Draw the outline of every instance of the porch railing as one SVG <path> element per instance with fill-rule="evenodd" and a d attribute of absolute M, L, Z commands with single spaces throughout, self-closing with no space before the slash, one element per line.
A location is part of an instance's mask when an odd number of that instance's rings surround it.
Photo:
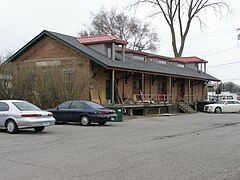
<path fill-rule="evenodd" d="M 194 94 L 196 95 L 185 95 L 182 97 L 178 96 L 174 96 L 167 94 L 145 94 L 142 93 L 138 94 L 134 94 L 133 97 L 133 101 L 136 103 L 175 103 L 184 101 L 187 102 L 195 102 L 207 100 L 207 96 L 200 95 Z"/>
<path fill-rule="evenodd" d="M 185 100 L 189 102 L 191 102 L 202 101 L 207 100 L 207 96 L 202 95 L 198 95 L 196 94 L 194 95 L 186 95 L 182 98 Z"/>
<path fill-rule="evenodd" d="M 172 95 L 162 94 L 134 94 L 134 98 L 133 96 L 134 102 L 152 103 L 167 103 L 171 102 L 172 98 Z"/>

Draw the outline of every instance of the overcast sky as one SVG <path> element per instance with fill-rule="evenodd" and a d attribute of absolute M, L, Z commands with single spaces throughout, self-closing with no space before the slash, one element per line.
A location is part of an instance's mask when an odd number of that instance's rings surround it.
<path fill-rule="evenodd" d="M 137 16 L 143 20 L 151 23 L 158 33 L 160 38 L 160 43 L 159 54 L 172 56 L 171 41 L 168 30 L 168 28 L 160 16 L 153 18 L 147 18 L 152 8 L 146 7 L 141 7 L 137 12 L 133 11 L 129 12 L 126 8 L 132 0 L 75 0 L 65 1 L 67 0 L 43 0 L 39 1 L 33 0 L 23 0 L 19 1 L 15 0 L 1 0 L 0 23 L 1 23 L 0 38 L 0 52 L 7 50 L 12 50 L 16 51 L 28 42 L 43 30 L 47 30 L 54 31 L 70 35 L 76 36 L 78 31 L 83 28 L 84 24 L 89 23 L 90 16 L 90 12 L 96 12 L 103 6 L 106 8 L 115 7 L 126 12 Z M 208 13 L 203 16 L 207 25 L 204 29 L 200 30 L 198 23 L 194 23 L 187 40 L 186 48 L 184 52 L 184 56 L 199 56 L 209 61 L 208 66 L 208 73 L 224 81 L 231 81 L 240 84 L 240 42 L 237 42 L 237 34 L 236 30 L 240 25 L 240 4 L 239 0 L 230 0 L 233 11 L 233 15 L 220 19 L 215 17 L 215 13 Z"/>

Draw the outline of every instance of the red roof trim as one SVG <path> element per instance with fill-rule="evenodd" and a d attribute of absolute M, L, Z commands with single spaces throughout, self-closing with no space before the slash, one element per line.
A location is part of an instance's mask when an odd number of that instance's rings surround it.
<path fill-rule="evenodd" d="M 126 44 L 124 45 L 128 44 L 128 42 L 116 37 L 109 35 L 95 35 L 93 36 L 87 36 L 77 37 L 77 40 L 81 43 L 87 45 L 96 44 L 105 43 L 109 43 L 113 42 L 117 44 Z"/>
<path fill-rule="evenodd" d="M 186 63 L 184 64 L 193 63 L 207 63 L 209 62 L 205 60 L 195 56 L 191 56 L 193 57 L 176 57 L 171 59 L 170 61 L 175 62 Z"/>

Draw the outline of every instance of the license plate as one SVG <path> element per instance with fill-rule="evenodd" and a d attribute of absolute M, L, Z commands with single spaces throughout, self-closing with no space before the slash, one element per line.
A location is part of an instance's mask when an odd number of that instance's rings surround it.
<path fill-rule="evenodd" d="M 45 122 L 44 121 L 43 126 L 49 126 L 50 124 L 50 122 Z"/>
<path fill-rule="evenodd" d="M 113 117 L 111 117 L 111 121 L 114 121 L 115 118 Z"/>

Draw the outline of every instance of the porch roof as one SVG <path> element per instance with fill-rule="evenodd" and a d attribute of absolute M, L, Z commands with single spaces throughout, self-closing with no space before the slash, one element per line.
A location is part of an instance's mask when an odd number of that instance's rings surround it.
<path fill-rule="evenodd" d="M 182 77 L 196 79 L 215 81 L 220 81 L 220 80 L 210 75 L 205 73 L 203 74 L 199 72 L 193 70 L 189 68 L 185 68 L 177 67 L 173 65 L 163 65 L 156 62 L 150 61 L 144 61 L 144 62 L 132 60 L 126 57 L 125 62 L 116 60 L 114 61 L 106 56 L 91 48 L 80 43 L 76 37 L 74 37 L 54 32 L 44 30 L 43 32 L 42 32 L 22 48 L 12 56 L 9 59 L 9 61 L 13 61 L 19 56 L 45 36 L 49 36 L 58 41 L 64 44 L 74 50 L 83 54 L 89 58 L 96 63 L 108 69 L 117 69 L 125 71 L 132 71 L 144 73 L 155 74 L 159 74 L 163 75 L 172 76 Z M 122 59 L 122 55 L 117 53 L 116 54 L 116 59 Z"/>

